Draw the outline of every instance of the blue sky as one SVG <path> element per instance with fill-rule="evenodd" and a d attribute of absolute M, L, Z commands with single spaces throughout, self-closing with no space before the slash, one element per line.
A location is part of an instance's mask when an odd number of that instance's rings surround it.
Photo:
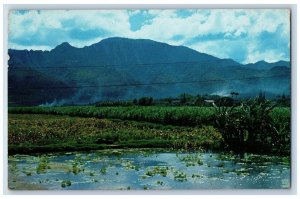
<path fill-rule="evenodd" d="M 100 41 L 105 38 L 118 36 L 118 37 L 150 39 L 174 45 L 183 45 L 204 53 L 207 53 L 222 58 L 231 58 L 242 63 L 251 63 L 263 60 L 270 62 L 290 59 L 290 15 L 289 10 L 283 9 L 238 9 L 226 9 L 228 10 L 216 9 L 211 10 L 203 9 L 197 10 L 95 10 L 85 11 L 71 10 L 67 11 L 63 10 L 52 11 L 40 10 L 28 10 L 11 11 L 9 19 L 9 48 L 17 49 L 50 50 L 59 44 L 65 41 L 76 47 L 80 47 L 87 46 Z"/>

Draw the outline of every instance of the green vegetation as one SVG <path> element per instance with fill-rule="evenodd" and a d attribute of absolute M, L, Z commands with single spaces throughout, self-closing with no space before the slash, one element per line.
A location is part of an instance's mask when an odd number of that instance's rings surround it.
<path fill-rule="evenodd" d="M 185 106 L 175 107 L 153 106 L 139 106 L 117 107 L 106 107 L 84 106 L 68 106 L 64 107 L 9 107 L 9 113 L 36 114 L 40 114 L 63 115 L 81 117 L 90 117 L 101 118 L 116 119 L 129 120 L 150 122 L 155 123 L 177 125 L 190 126 L 209 125 L 214 123 L 214 119 L 213 117 L 215 110 L 211 107 L 197 107 Z"/>
<path fill-rule="evenodd" d="M 69 180 L 63 180 L 61 183 L 61 187 L 64 188 L 68 186 L 71 186 L 71 181 Z"/>
<path fill-rule="evenodd" d="M 184 93 L 176 97 L 170 97 L 166 98 L 154 99 L 151 97 L 142 97 L 138 99 L 130 100 L 126 100 L 104 101 L 95 102 L 95 106 L 100 107 L 125 106 L 134 106 L 132 105 L 141 106 L 192 106 L 209 107 L 213 107 L 213 105 L 210 101 L 214 101 L 218 105 L 222 104 L 222 106 L 232 106 L 240 103 L 244 101 L 244 99 L 238 97 L 240 94 L 234 91 L 230 93 L 230 98 L 229 96 L 209 95 L 193 95 Z M 279 107 L 291 107 L 291 101 L 290 96 L 286 96 L 284 93 L 270 99 Z M 257 96 L 261 99 L 266 100 L 266 92 L 260 91 Z"/>
<path fill-rule="evenodd" d="M 39 161 L 38 165 L 36 169 L 37 174 L 44 173 L 46 173 L 46 170 L 51 168 L 50 167 L 48 164 L 49 162 L 47 157 L 45 156 L 44 156 L 40 158 Z"/>
<path fill-rule="evenodd" d="M 256 99 L 244 101 L 239 106 L 225 107 L 216 107 L 217 114 L 216 115 L 216 123 L 217 127 L 221 132 L 225 142 L 232 150 L 240 152 L 270 153 L 285 154 L 290 154 L 290 113 L 286 109 L 280 108 L 274 109 L 276 104 L 261 98 L 256 98 Z"/>
<path fill-rule="evenodd" d="M 143 97 L 141 98 L 137 100 L 135 100 L 137 99 L 133 100 L 133 104 L 143 106 L 149 106 L 153 105 L 154 101 L 153 103 L 153 98 L 151 97 Z"/>
<path fill-rule="evenodd" d="M 176 107 L 154 106 L 139 106 L 117 107 L 106 107 L 84 106 L 67 106 L 65 107 L 9 107 L 9 113 L 24 114 L 42 114 L 61 115 L 81 117 L 90 117 L 101 118 L 116 119 L 129 120 L 150 122 L 155 123 L 190 126 L 209 125 L 213 125 L 214 123 L 216 111 L 213 107 L 200 107 L 182 106 Z M 290 108 L 278 107 L 279 108 L 274 108 L 270 114 L 272 118 L 277 121 L 284 119 L 284 121 L 290 121 Z"/>
<path fill-rule="evenodd" d="M 155 166 L 152 170 L 150 169 L 149 171 L 149 168 L 145 174 L 146 176 L 150 176 L 151 177 L 157 175 L 155 174 L 160 174 L 161 176 L 166 177 L 168 173 L 169 168 L 168 167 L 164 167 Z"/>
<path fill-rule="evenodd" d="M 107 168 L 106 167 L 102 167 L 100 170 L 100 173 L 104 175 L 107 173 Z"/>
<path fill-rule="evenodd" d="M 9 107 L 9 153 L 24 153 L 35 152 L 81 150 L 116 148 L 165 148 L 186 149 L 190 150 L 197 149 L 227 149 L 239 152 L 245 152 L 286 154 L 290 153 L 290 121 L 291 113 L 290 108 L 276 107 L 273 103 L 262 98 L 240 102 L 231 106 L 227 106 L 229 102 L 227 98 L 217 101 L 218 107 L 175 106 L 133 106 L 111 107 L 81 106 L 53 107 Z M 182 99 L 188 99 L 188 95 L 183 95 Z"/>
<path fill-rule="evenodd" d="M 156 183 L 159 185 L 163 185 L 163 181 L 159 181 L 159 179 Z"/>
<path fill-rule="evenodd" d="M 175 171 L 174 174 L 174 180 L 181 182 L 187 181 L 187 174 L 183 172 L 179 171 Z"/>
<path fill-rule="evenodd" d="M 170 148 L 197 149 L 205 147 L 207 149 L 215 149 L 219 148 L 222 142 L 221 134 L 217 130 L 211 126 L 199 127 L 182 127 L 149 123 L 142 122 L 89 118 L 84 118 L 63 116 L 51 115 L 27 114 L 9 114 L 8 134 L 9 146 L 9 153 L 25 153 L 36 152 L 57 151 L 80 150 L 102 149 L 109 148 L 122 148 L 126 147 L 135 148 Z M 73 172 L 80 173 L 79 162 L 75 162 L 73 166 Z"/>
<path fill-rule="evenodd" d="M 108 149 L 89 152 L 80 152 L 76 151 L 72 152 L 54 153 L 47 154 L 40 156 L 35 154 L 29 155 L 20 155 L 18 154 L 9 156 L 9 170 L 11 177 L 9 180 L 9 187 L 16 189 L 23 188 L 24 182 L 36 185 L 37 183 L 44 187 L 66 188 L 67 189 L 89 188 L 96 184 L 97 188 L 106 188 L 108 185 L 112 187 L 117 188 L 116 184 L 121 184 L 121 189 L 143 189 L 144 184 L 146 189 L 163 189 L 176 186 L 176 188 L 181 188 L 189 183 L 208 183 L 211 185 L 220 179 L 228 179 L 228 175 L 233 182 L 246 183 L 246 187 L 251 181 L 255 184 L 263 184 L 262 182 L 269 182 L 272 188 L 275 178 L 280 187 L 282 179 L 290 180 L 290 157 L 254 154 L 214 153 L 196 151 L 184 152 L 180 150 L 158 149 Z M 51 167 L 42 173 L 35 173 L 42 162 L 46 162 Z M 74 164 L 78 164 L 82 171 L 78 174 L 70 172 Z M 141 168 L 139 171 L 128 169 L 128 165 Z M 184 163 L 189 162 L 193 163 L 194 169 Z M 201 157 L 202 164 L 197 163 Z M 245 181 L 240 181 L 244 178 Z"/>
<path fill-rule="evenodd" d="M 184 162 L 187 167 L 191 166 L 202 165 L 203 165 L 203 161 L 201 159 L 201 155 L 199 154 L 190 154 L 186 155 L 182 157 L 178 158 L 183 162 Z"/>

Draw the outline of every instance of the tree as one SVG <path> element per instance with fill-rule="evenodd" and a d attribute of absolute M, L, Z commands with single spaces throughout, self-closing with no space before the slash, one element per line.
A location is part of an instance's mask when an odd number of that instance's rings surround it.
<path fill-rule="evenodd" d="M 133 105 L 134 103 L 136 105 L 138 101 L 136 100 L 138 99 L 134 99 L 133 101 Z"/>
<path fill-rule="evenodd" d="M 139 105 L 144 106 L 148 106 L 153 105 L 153 98 L 151 97 L 143 97 L 139 99 L 137 103 Z"/>
<path fill-rule="evenodd" d="M 184 92 L 183 94 L 180 98 L 180 104 L 185 104 L 187 101 L 186 95 Z"/>
<path fill-rule="evenodd" d="M 202 97 L 199 96 L 196 100 L 194 105 L 198 106 L 202 106 L 206 105 L 205 99 L 206 98 Z"/>
<path fill-rule="evenodd" d="M 265 92 L 261 91 L 260 90 L 259 95 L 257 100 L 260 102 L 265 102 L 266 101 Z"/>
<path fill-rule="evenodd" d="M 236 97 L 236 99 L 239 94 L 237 91 L 235 94 Z"/>
<path fill-rule="evenodd" d="M 233 96 L 235 93 L 236 92 L 232 92 L 230 93 L 232 98 L 233 98 Z"/>
<path fill-rule="evenodd" d="M 283 93 L 280 97 L 279 95 L 279 99 L 277 101 L 278 106 L 286 107 L 290 106 L 290 98 L 289 97 L 285 97 L 287 96 Z"/>
<path fill-rule="evenodd" d="M 232 98 L 234 98 L 234 95 L 236 99 L 239 94 L 238 92 L 232 92 L 230 93 Z"/>
<path fill-rule="evenodd" d="M 166 98 L 166 101 L 169 103 L 167 104 L 171 104 L 173 99 L 170 97 L 168 98 Z"/>

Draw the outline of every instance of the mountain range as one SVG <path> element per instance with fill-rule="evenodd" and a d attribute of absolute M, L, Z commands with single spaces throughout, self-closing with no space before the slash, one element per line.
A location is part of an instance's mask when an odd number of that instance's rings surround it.
<path fill-rule="evenodd" d="M 290 91 L 291 71 L 290 62 L 282 61 L 271 63 L 261 61 L 251 64 L 242 64 L 230 59 L 222 59 L 203 53 L 194 50 L 184 46 L 173 46 L 168 44 L 146 39 L 132 39 L 115 37 L 106 39 L 92 45 L 81 48 L 76 48 L 65 42 L 48 51 L 32 50 L 19 50 L 9 49 L 8 53 L 10 58 L 8 62 L 8 99 L 11 104 L 24 105 L 38 105 L 47 103 L 66 104 L 86 104 L 104 100 L 124 100 L 137 98 L 145 96 L 151 96 L 155 98 L 174 97 L 183 93 L 198 94 L 226 95 L 231 92 L 239 92 L 241 97 L 254 97 L 261 91 L 265 91 L 268 97 L 273 97 L 284 94 L 289 95 Z"/>

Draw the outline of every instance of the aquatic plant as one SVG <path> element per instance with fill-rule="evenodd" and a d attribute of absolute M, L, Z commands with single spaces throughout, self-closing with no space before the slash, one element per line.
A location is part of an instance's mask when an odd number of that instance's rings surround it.
<path fill-rule="evenodd" d="M 183 172 L 179 171 L 175 171 L 174 174 L 174 180 L 181 182 L 187 181 L 187 174 Z"/>
<path fill-rule="evenodd" d="M 180 160 L 180 161 L 184 162 L 187 167 L 191 166 L 202 165 L 203 165 L 203 161 L 201 159 L 201 154 L 189 154 L 184 156 L 183 156 L 179 158 Z"/>
<path fill-rule="evenodd" d="M 137 168 L 134 164 L 133 166 L 133 162 L 128 160 L 129 161 L 127 161 L 123 163 L 122 162 L 122 166 L 124 166 L 126 170 L 136 170 Z"/>
<path fill-rule="evenodd" d="M 25 173 L 27 176 L 31 176 L 32 174 L 30 171 Z"/>
<path fill-rule="evenodd" d="M 69 180 L 63 180 L 61 183 L 61 187 L 66 188 L 64 187 L 71 186 L 71 181 Z"/>
<path fill-rule="evenodd" d="M 158 180 L 156 183 L 159 185 L 163 185 L 163 182 Z"/>
<path fill-rule="evenodd" d="M 104 175 L 107 173 L 107 169 L 104 165 L 100 170 L 100 173 Z"/>
<path fill-rule="evenodd" d="M 249 175 L 249 173 L 247 169 L 246 168 L 242 168 L 232 171 L 238 175 L 241 175 L 246 176 L 244 175 Z"/>
<path fill-rule="evenodd" d="M 160 176 L 166 177 L 168 173 L 168 169 L 170 168 L 166 167 L 155 166 L 152 170 L 150 169 L 147 170 L 145 174 L 146 176 L 150 176 L 151 177 L 157 174 L 162 175 Z"/>
<path fill-rule="evenodd" d="M 225 165 L 225 163 L 223 162 L 219 162 L 217 165 L 217 167 L 224 167 Z"/>
<path fill-rule="evenodd" d="M 72 170 L 73 174 L 77 175 L 79 173 L 83 170 L 79 168 L 77 163 L 73 163 L 72 168 Z"/>
<path fill-rule="evenodd" d="M 39 158 L 39 162 L 38 165 L 36 169 L 36 173 L 38 174 L 42 173 L 46 173 L 46 170 L 51 168 L 49 165 L 49 159 L 45 156 L 43 156 Z"/>
<path fill-rule="evenodd" d="M 203 175 L 197 174 L 192 174 L 192 178 L 201 178 L 202 176 Z"/>
<path fill-rule="evenodd" d="M 225 173 L 230 173 L 231 171 L 227 169 L 223 169 L 222 172 Z"/>

